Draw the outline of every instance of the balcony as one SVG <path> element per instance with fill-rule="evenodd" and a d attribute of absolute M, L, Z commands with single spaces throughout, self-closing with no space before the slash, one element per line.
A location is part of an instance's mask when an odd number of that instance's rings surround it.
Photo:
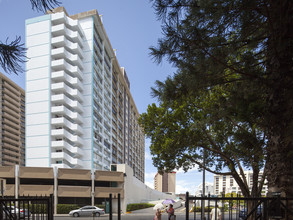
<path fill-rule="evenodd" d="M 82 39 L 77 31 L 70 30 L 69 27 L 68 29 L 64 23 L 61 24 L 52 26 L 52 34 L 55 36 L 65 35 L 74 41 L 79 43 L 79 44 L 82 48 Z"/>
<path fill-rule="evenodd" d="M 51 136 L 54 137 L 65 137 L 75 143 L 81 145 L 83 144 L 83 139 L 76 135 L 74 135 L 70 133 L 66 130 L 62 128 L 63 129 L 52 129 L 51 132 Z"/>
<path fill-rule="evenodd" d="M 61 81 L 66 82 L 69 84 L 70 84 L 81 91 L 83 91 L 83 86 L 79 78 L 75 77 L 73 77 L 69 75 L 63 70 L 55 72 L 52 72 L 52 76 L 51 76 L 53 80 L 57 81 Z"/>
<path fill-rule="evenodd" d="M 74 89 L 68 86 L 63 82 L 61 82 L 57 83 L 51 84 L 51 90 L 55 92 L 60 93 L 60 92 L 68 94 L 72 96 L 77 99 L 77 100 L 81 102 L 83 101 L 83 97 L 79 90 L 78 89 Z"/>
<path fill-rule="evenodd" d="M 61 104 L 69 106 L 75 109 L 76 111 L 77 109 L 77 112 L 81 113 L 83 112 L 83 108 L 79 101 L 75 101 L 71 99 L 65 95 L 64 94 L 60 94 L 58 95 L 52 95 L 51 98 L 51 102 L 55 104 L 59 104 L 59 105 Z"/>
<path fill-rule="evenodd" d="M 76 133 L 80 135 L 83 134 L 83 130 L 81 126 L 77 124 L 75 124 L 71 122 L 64 117 L 59 117 L 61 118 L 52 118 L 51 120 L 51 124 L 57 126 L 65 127 Z"/>
<path fill-rule="evenodd" d="M 83 69 L 83 65 L 82 61 L 78 55 L 77 54 L 73 54 L 69 52 L 63 47 L 59 48 L 53 49 L 52 48 L 51 55 L 55 60 L 61 59 L 64 59 L 69 63 L 72 65 L 76 65 L 81 69 Z"/>
<path fill-rule="evenodd" d="M 71 157 L 71 156 L 64 152 L 52 152 L 51 155 L 51 159 L 56 160 L 56 161 L 59 160 L 66 160 L 68 164 L 69 162 L 70 167 L 74 167 L 77 168 L 81 166 L 82 161 L 80 159 Z"/>
<path fill-rule="evenodd" d="M 57 48 L 60 47 L 64 47 L 69 51 L 72 53 L 77 54 L 82 58 L 84 57 L 83 54 L 83 52 L 81 48 L 78 43 L 74 43 L 69 40 L 64 36 L 59 36 L 57 37 L 53 37 L 51 42 L 52 46 Z"/>
<path fill-rule="evenodd" d="M 75 154 L 74 157 L 75 158 L 76 158 L 80 157 L 83 153 L 81 149 L 77 146 L 73 146 L 71 145 L 67 142 L 63 140 L 61 141 L 52 141 L 51 144 L 52 148 L 64 148 L 71 152 L 71 153 Z"/>
<path fill-rule="evenodd" d="M 66 115 L 77 122 L 77 123 L 82 124 L 83 120 L 79 113 L 77 112 L 73 112 L 64 106 L 62 105 L 60 106 L 55 106 L 51 107 L 51 112 L 59 115 Z"/>
<path fill-rule="evenodd" d="M 57 25 L 59 24 L 66 23 L 69 27 L 71 30 L 78 31 L 81 37 L 83 37 L 83 33 L 81 27 L 78 22 L 78 20 L 75 20 L 68 17 L 66 15 L 64 12 L 59 12 L 61 13 L 55 13 L 51 14 L 51 18 L 52 22 L 53 25 Z"/>
<path fill-rule="evenodd" d="M 51 62 L 51 66 L 53 70 L 53 71 L 57 71 L 66 70 L 70 72 L 72 74 L 77 77 L 81 80 L 82 80 L 83 76 L 83 74 L 78 66 L 74 66 L 65 61 L 65 59 L 57 59 L 59 60 L 54 60 Z"/>

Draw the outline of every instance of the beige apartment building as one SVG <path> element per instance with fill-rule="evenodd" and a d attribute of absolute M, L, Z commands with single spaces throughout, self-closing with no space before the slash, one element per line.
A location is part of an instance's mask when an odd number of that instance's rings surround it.
<path fill-rule="evenodd" d="M 1 96 L 0 105 L 0 118 L 1 122 L 0 125 L 1 126 L 0 133 L 0 166 L 10 166 L 16 164 L 23 166 L 25 165 L 25 91 L 7 77 L 4 74 L 0 73 L 0 98 Z"/>
<path fill-rule="evenodd" d="M 172 172 L 168 173 L 163 173 L 163 175 L 157 173 L 154 178 L 154 186 L 155 190 L 162 192 L 168 192 L 175 193 L 176 187 L 176 172 Z"/>

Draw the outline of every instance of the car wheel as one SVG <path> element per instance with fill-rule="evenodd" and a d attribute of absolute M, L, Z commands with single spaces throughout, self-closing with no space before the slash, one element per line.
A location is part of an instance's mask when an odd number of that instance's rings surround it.
<path fill-rule="evenodd" d="M 96 212 L 98 213 L 94 213 L 95 218 L 96 217 L 99 217 L 100 215 L 100 213 Z"/>
<path fill-rule="evenodd" d="M 79 217 L 79 213 L 74 213 L 73 216 L 75 217 Z"/>

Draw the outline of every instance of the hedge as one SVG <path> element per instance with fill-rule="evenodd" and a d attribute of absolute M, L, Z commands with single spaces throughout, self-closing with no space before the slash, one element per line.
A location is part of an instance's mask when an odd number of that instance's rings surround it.
<path fill-rule="evenodd" d="M 134 203 L 132 204 L 128 204 L 127 207 L 127 212 L 141 209 L 152 207 L 154 207 L 154 204 L 146 203 Z"/>
<path fill-rule="evenodd" d="M 57 204 L 57 213 L 60 214 L 67 214 L 71 211 L 77 209 L 78 209 L 81 207 L 75 204 Z"/>
<path fill-rule="evenodd" d="M 192 207 L 192 208 L 191 212 L 195 212 L 193 211 L 197 212 L 201 212 L 202 210 L 202 209 L 199 205 L 198 207 L 197 205 L 196 210 L 193 209 L 196 207 Z M 215 207 L 211 206 L 209 207 L 205 207 L 205 212 L 209 212 Z M 227 211 L 228 209 L 228 208 L 225 204 L 224 206 L 224 211 Z M 218 207 L 219 210 L 222 211 L 222 207 Z"/>

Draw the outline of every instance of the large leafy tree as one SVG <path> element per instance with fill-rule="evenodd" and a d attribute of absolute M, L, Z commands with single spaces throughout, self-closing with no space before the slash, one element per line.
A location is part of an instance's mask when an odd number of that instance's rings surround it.
<path fill-rule="evenodd" d="M 6 42 L 1 42 L 0 40 L 0 64 L 4 71 L 17 74 L 23 72 L 23 69 L 21 64 L 25 62 L 25 54 L 26 50 L 23 43 L 21 43 L 21 39 L 20 37 L 16 37 L 16 39 L 10 42 L 8 38 L 7 38 Z M 33 11 L 34 10 L 45 12 L 60 4 L 61 3 L 57 0 L 30 0 Z"/>
<path fill-rule="evenodd" d="M 293 197 L 293 152 L 292 148 L 293 138 L 292 134 L 293 116 L 292 112 L 293 106 L 293 64 L 293 1 L 289 0 L 167 0 L 153 0 L 153 5 L 159 18 L 163 23 L 163 31 L 164 37 L 158 41 L 158 46 L 151 48 L 151 53 L 156 61 L 161 62 L 164 57 L 180 70 L 171 78 L 164 82 L 157 82 L 157 87 L 155 93 L 160 99 L 168 102 L 179 100 L 182 95 L 191 94 L 195 97 L 200 96 L 200 91 L 208 90 L 218 85 L 230 85 L 235 83 L 239 85 L 239 93 L 234 94 L 235 100 L 234 104 L 238 113 L 243 113 L 248 104 L 252 107 L 247 114 L 240 115 L 239 122 L 244 120 L 251 121 L 255 116 L 260 117 L 255 122 L 257 127 L 267 134 L 266 163 L 269 192 L 282 192 L 283 196 Z M 261 108 L 257 107 L 259 103 L 263 103 Z M 238 77 L 230 77 L 234 75 Z"/>
<path fill-rule="evenodd" d="M 266 173 L 266 171 L 263 172 L 262 178 L 259 182 L 259 176 L 260 170 L 264 167 L 266 151 L 266 135 L 264 131 L 258 127 L 254 120 L 241 120 L 247 113 L 252 106 L 246 105 L 246 111 L 242 113 L 236 112 L 237 108 L 232 104 L 234 96 L 231 92 L 234 88 L 221 85 L 207 91 L 201 91 L 199 95 L 195 97 L 191 95 L 187 96 L 181 96 L 181 99 L 173 101 L 167 100 L 161 100 L 159 107 L 154 104 L 149 106 L 147 112 L 141 115 L 140 122 L 143 126 L 148 137 L 152 139 L 150 148 L 154 164 L 160 170 L 166 170 L 168 171 L 182 167 L 186 171 L 190 168 L 196 165 L 209 171 L 215 174 L 232 175 L 238 184 L 244 196 L 249 197 L 260 196 Z M 244 168 L 252 168 L 253 172 L 253 186 L 251 192 L 244 172 Z M 237 84 L 232 86 L 236 88 Z M 256 116 L 255 120 L 259 120 Z M 222 192 L 221 188 L 218 192 Z"/>

